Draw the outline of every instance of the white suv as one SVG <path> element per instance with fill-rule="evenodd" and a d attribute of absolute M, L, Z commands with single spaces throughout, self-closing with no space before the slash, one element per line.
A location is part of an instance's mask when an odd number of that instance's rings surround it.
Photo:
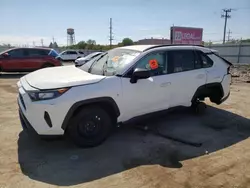
<path fill-rule="evenodd" d="M 67 50 L 62 52 L 57 56 L 57 60 L 58 59 L 62 61 L 75 61 L 77 59 L 85 56 L 84 52 L 77 50 Z"/>
<path fill-rule="evenodd" d="M 213 103 L 220 104 L 229 97 L 230 90 L 231 76 L 229 72 L 230 63 L 207 48 L 196 46 L 168 45 L 163 46 L 141 45 L 122 47 L 111 50 L 90 61 L 80 69 L 73 66 L 67 66 L 42 69 L 31 73 L 21 78 L 18 83 L 19 91 L 19 95 L 18 99 L 20 119 L 24 129 L 31 130 L 42 136 L 59 135 L 64 135 L 66 132 L 76 144 L 83 147 L 95 146 L 103 142 L 109 134 L 112 128 L 119 124 L 124 124 L 130 120 L 135 120 L 153 113 L 179 106 L 183 106 L 188 107 L 194 105 L 208 97 Z"/>

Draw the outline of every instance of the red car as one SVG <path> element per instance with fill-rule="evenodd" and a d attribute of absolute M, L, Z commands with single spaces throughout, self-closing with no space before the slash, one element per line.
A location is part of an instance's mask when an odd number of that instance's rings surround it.
<path fill-rule="evenodd" d="M 60 66 L 62 65 L 60 61 L 55 58 L 59 55 L 58 54 L 55 50 L 47 48 L 14 48 L 0 53 L 0 72 L 28 72 L 47 67 Z"/>

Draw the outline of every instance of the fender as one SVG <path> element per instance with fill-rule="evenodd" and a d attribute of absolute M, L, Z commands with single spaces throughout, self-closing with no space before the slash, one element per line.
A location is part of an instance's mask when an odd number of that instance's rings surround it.
<path fill-rule="evenodd" d="M 207 89 L 214 87 L 219 87 L 222 93 L 222 98 L 224 95 L 224 91 L 222 86 L 220 82 L 216 82 L 218 83 L 211 83 L 205 84 L 197 88 L 197 89 L 193 97 L 191 102 L 194 102 L 199 95 L 203 94 L 207 95 L 205 94 L 209 94 L 209 90 Z"/>
<path fill-rule="evenodd" d="M 91 104 L 96 104 L 105 102 L 110 104 L 114 110 L 117 117 L 120 115 L 120 111 L 116 103 L 113 98 L 109 97 L 97 97 L 99 98 L 95 98 L 79 101 L 77 102 L 72 105 L 64 119 L 64 120 L 61 127 L 64 131 L 65 130 L 69 121 L 73 115 L 76 109 L 77 111 L 78 107 Z"/>

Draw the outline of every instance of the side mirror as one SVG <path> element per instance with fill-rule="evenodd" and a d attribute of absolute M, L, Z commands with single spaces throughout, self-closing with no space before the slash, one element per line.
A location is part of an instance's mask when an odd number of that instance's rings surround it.
<path fill-rule="evenodd" d="M 2 57 L 6 58 L 9 57 L 9 54 L 7 53 L 3 53 L 2 56 Z"/>
<path fill-rule="evenodd" d="M 150 77 L 150 71 L 146 69 L 138 68 L 136 68 L 133 73 L 130 81 L 132 83 L 136 83 L 138 79 L 146 79 Z"/>

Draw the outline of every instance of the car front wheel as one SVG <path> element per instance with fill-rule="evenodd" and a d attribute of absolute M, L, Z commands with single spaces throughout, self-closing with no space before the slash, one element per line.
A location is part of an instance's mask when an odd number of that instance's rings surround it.
<path fill-rule="evenodd" d="M 69 135 L 71 139 L 77 146 L 84 147 L 93 147 L 98 145 L 102 143 L 108 136 L 110 132 L 112 127 L 112 123 L 111 118 L 107 112 L 101 108 L 97 106 L 91 106 L 84 108 L 73 117 L 68 127 L 67 132 Z"/>

